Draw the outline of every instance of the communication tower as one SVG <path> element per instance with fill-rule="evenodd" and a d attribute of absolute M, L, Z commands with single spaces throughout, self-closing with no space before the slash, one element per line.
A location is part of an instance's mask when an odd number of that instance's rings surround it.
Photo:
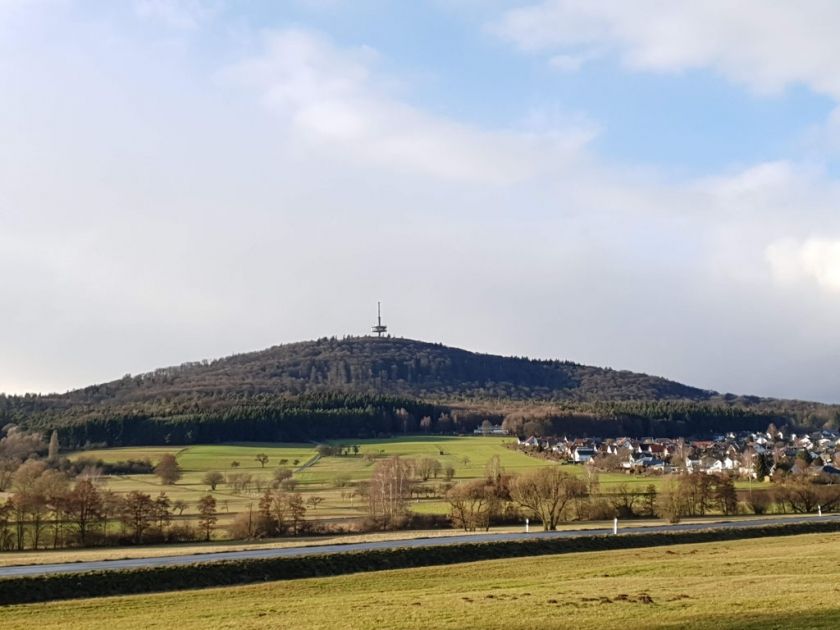
<path fill-rule="evenodd" d="M 372 332 L 375 333 L 379 337 L 380 337 L 387 332 L 387 326 L 382 324 L 381 315 L 381 304 L 379 301 L 377 304 L 378 317 L 377 315 L 377 324 L 372 327 Z"/>

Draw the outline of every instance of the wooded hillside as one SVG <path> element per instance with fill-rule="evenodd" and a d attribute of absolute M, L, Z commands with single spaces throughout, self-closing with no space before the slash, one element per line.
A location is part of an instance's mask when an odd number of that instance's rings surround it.
<path fill-rule="evenodd" d="M 292 440 L 371 435 L 419 429 L 423 418 L 430 417 L 423 430 L 469 431 L 485 417 L 497 422 L 512 410 L 553 421 L 559 418 L 578 431 L 640 433 L 733 430 L 758 426 L 769 421 L 816 426 L 838 422 L 836 408 L 820 404 L 725 396 L 650 375 L 581 365 L 575 363 L 480 354 L 436 344 L 397 338 L 354 337 L 293 343 L 210 361 L 188 363 L 60 394 L 35 396 L 0 396 L 0 422 L 62 431 L 64 443 L 142 444 L 237 440 Z"/>

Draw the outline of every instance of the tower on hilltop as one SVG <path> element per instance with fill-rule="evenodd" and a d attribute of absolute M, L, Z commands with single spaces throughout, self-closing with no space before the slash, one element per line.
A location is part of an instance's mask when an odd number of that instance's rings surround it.
<path fill-rule="evenodd" d="M 378 317 L 377 315 L 377 324 L 372 327 L 372 332 L 375 333 L 379 337 L 380 337 L 387 332 L 387 326 L 382 324 L 381 315 L 381 304 L 379 301 L 377 304 Z"/>

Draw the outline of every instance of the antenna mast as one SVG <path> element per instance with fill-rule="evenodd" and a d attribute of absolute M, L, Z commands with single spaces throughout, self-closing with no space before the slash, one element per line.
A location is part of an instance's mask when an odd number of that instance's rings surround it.
<path fill-rule="evenodd" d="M 377 309 L 378 313 L 377 320 L 377 324 L 372 327 L 372 332 L 375 333 L 379 337 L 380 337 L 387 332 L 387 326 L 383 325 L 381 319 L 381 302 L 377 302 Z"/>

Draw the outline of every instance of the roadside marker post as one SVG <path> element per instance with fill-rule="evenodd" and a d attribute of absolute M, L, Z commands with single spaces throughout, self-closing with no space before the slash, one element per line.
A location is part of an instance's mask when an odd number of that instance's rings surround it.
<path fill-rule="evenodd" d="M 525 532 L 528 533 L 529 533 L 529 520 L 527 517 L 525 520 Z"/>
<path fill-rule="evenodd" d="M 822 516 L 821 505 L 818 505 L 818 516 Z"/>
<path fill-rule="evenodd" d="M 617 517 L 614 517 L 613 526 L 613 534 L 616 535 L 617 535 L 618 531 L 618 521 Z"/>

